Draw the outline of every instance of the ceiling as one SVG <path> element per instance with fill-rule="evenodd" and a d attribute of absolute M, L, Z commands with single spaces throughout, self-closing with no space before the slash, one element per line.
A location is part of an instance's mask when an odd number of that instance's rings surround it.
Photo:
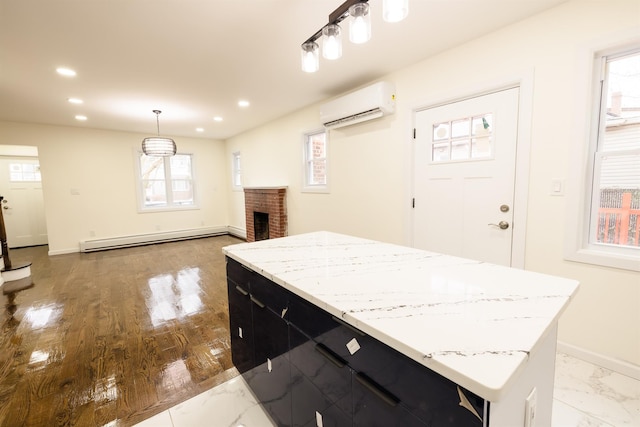
<path fill-rule="evenodd" d="M 372 39 L 365 45 L 354 45 L 343 39 L 343 57 L 335 61 L 320 60 L 320 71 L 311 74 L 302 72 L 300 66 L 300 44 L 327 23 L 329 14 L 344 0 L 0 0 L 0 120 L 39 123 L 156 134 L 156 120 L 152 109 L 161 109 L 160 130 L 162 134 L 198 138 L 225 139 L 265 123 L 310 104 L 355 88 L 391 72 L 559 4 L 566 0 L 410 0 L 409 17 L 392 25 L 381 20 L 382 0 L 370 0 L 372 15 Z M 74 69 L 78 74 L 73 78 L 57 75 L 56 68 L 62 66 Z M 83 105 L 73 105 L 66 100 L 73 97 L 83 99 Z M 249 101 L 250 107 L 240 108 L 237 104 L 242 99 Z M 88 119 L 82 123 L 74 118 L 79 113 Z M 214 116 L 223 117 L 222 122 L 213 121 Z"/>

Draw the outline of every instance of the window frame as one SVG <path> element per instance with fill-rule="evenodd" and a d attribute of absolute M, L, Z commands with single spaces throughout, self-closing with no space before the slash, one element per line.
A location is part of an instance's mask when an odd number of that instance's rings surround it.
<path fill-rule="evenodd" d="M 600 125 L 603 109 L 606 110 L 606 59 L 613 59 L 634 53 L 640 53 L 640 39 L 633 38 L 630 42 L 613 44 L 599 49 L 589 49 L 581 62 L 581 69 L 586 70 L 584 75 L 580 76 L 584 95 L 578 96 L 577 105 L 585 105 L 584 119 L 577 122 L 575 145 L 570 152 L 581 153 L 572 161 L 568 188 L 575 187 L 575 193 L 569 192 L 564 258 L 571 261 L 640 272 L 640 248 L 618 246 L 591 242 L 591 229 L 594 220 L 593 213 L 598 208 L 593 206 L 599 199 L 595 190 L 600 178 L 596 178 L 597 168 L 597 158 L 603 151 L 598 150 L 598 145 L 605 131 Z"/>
<path fill-rule="evenodd" d="M 303 178 L 302 189 L 302 193 L 329 193 L 329 156 L 328 152 L 329 148 L 329 132 L 325 127 L 304 133 L 302 140 L 302 180 Z M 325 156 L 323 159 L 325 166 L 325 184 L 314 184 L 310 183 L 310 164 L 318 160 L 310 156 L 309 147 L 309 141 L 311 137 L 324 133 L 324 150 Z"/>
<path fill-rule="evenodd" d="M 164 177 L 165 187 L 167 198 L 167 204 L 160 206 L 145 206 L 144 201 L 144 193 L 143 182 L 140 159 L 144 153 L 140 150 L 134 150 L 135 177 L 136 181 L 137 209 L 139 213 L 164 212 L 191 210 L 197 210 L 200 208 L 198 199 L 195 159 L 195 153 L 180 152 L 175 155 L 181 155 L 190 156 L 191 176 L 191 183 L 193 194 L 193 203 L 188 205 L 172 205 L 173 197 L 173 187 L 174 181 L 171 176 L 171 172 L 170 163 L 172 156 L 163 157 Z"/>
<path fill-rule="evenodd" d="M 241 162 L 242 160 L 241 151 L 233 151 L 231 160 L 232 164 L 231 165 L 231 186 L 233 191 L 243 191 L 242 178 L 242 169 Z M 240 182 L 239 184 L 236 184 L 236 177 L 238 177 Z"/>

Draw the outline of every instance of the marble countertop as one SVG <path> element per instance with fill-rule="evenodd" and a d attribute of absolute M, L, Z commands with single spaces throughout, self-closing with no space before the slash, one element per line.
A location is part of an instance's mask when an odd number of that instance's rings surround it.
<path fill-rule="evenodd" d="M 537 344 L 549 332 L 578 289 L 577 281 L 379 242 L 328 232 L 315 232 L 275 239 L 233 245 L 223 248 L 224 254 L 390 346 L 418 362 L 488 400 L 498 401 L 536 350 Z"/>

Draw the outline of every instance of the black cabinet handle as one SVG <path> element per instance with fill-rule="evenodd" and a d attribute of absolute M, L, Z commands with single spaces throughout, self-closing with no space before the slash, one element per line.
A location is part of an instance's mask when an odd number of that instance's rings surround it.
<path fill-rule="evenodd" d="M 357 381 L 390 406 L 395 407 L 400 401 L 397 397 L 392 394 L 374 381 L 365 374 L 358 372 L 355 377 Z"/>
<path fill-rule="evenodd" d="M 332 315 L 332 319 L 338 323 L 349 329 L 355 333 L 361 336 L 366 336 L 366 334 L 353 326 L 338 318 Z"/>
<path fill-rule="evenodd" d="M 340 368 L 344 367 L 348 363 L 323 344 L 319 343 L 320 344 L 316 344 L 315 349 L 317 351 L 336 366 Z"/>
<path fill-rule="evenodd" d="M 246 296 L 250 293 L 239 286 L 237 284 L 235 288 L 235 290 L 244 296 Z"/>
<path fill-rule="evenodd" d="M 246 270 L 248 270 L 248 271 L 253 273 L 254 271 L 250 268 L 246 266 L 243 264 L 239 264 L 240 266 Z"/>
<path fill-rule="evenodd" d="M 257 305 L 261 309 L 265 307 L 265 304 L 264 304 L 257 299 L 252 295 L 250 295 L 250 297 L 251 301 Z"/>

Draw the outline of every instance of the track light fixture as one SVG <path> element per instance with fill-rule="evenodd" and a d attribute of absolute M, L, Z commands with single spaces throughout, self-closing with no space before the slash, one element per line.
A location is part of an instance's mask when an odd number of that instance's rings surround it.
<path fill-rule="evenodd" d="M 302 70 L 306 72 L 316 72 L 319 68 L 319 53 L 320 47 L 317 40 L 323 37 L 322 48 L 324 58 L 332 60 L 340 58 L 342 54 L 342 40 L 340 23 L 350 17 L 349 26 L 349 39 L 352 43 L 359 44 L 367 42 L 371 37 L 371 23 L 370 8 L 367 0 L 347 0 L 330 14 L 328 24 L 308 38 L 301 46 L 301 62 Z M 405 18 L 408 13 L 408 0 L 383 0 L 383 19 L 388 22 L 397 22 Z"/>
<path fill-rule="evenodd" d="M 173 139 L 166 137 L 161 137 L 159 133 L 159 118 L 160 110 L 152 110 L 152 112 L 156 114 L 158 136 L 144 138 L 142 142 L 142 149 L 144 154 L 150 156 L 157 156 L 166 157 L 175 155 L 177 149 L 175 141 Z"/>

